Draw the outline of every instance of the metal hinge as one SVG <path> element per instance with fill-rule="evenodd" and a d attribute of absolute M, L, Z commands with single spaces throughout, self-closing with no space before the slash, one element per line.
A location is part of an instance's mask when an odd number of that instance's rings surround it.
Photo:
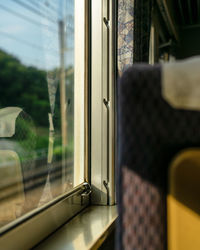
<path fill-rule="evenodd" d="M 83 184 L 83 190 L 81 194 L 82 197 L 85 197 L 90 195 L 92 191 L 91 186 L 89 183 L 85 182 Z"/>

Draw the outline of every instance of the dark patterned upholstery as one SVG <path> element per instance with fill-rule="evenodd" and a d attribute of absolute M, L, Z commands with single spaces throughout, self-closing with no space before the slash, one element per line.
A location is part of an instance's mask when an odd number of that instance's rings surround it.
<path fill-rule="evenodd" d="M 141 177 L 135 172 L 129 169 L 130 168 L 123 167 L 122 171 L 123 177 L 122 187 L 123 191 L 122 204 L 123 202 L 123 209 L 122 225 L 125 232 L 122 239 L 123 243 L 123 246 L 126 246 L 126 249 L 133 249 L 135 246 L 135 249 L 163 249 L 163 245 L 161 239 L 164 239 L 164 227 L 162 227 L 164 216 L 163 210 L 164 200 L 161 200 L 162 198 L 158 189 L 152 184 Z"/>
<path fill-rule="evenodd" d="M 175 110 L 169 104 L 165 102 L 161 95 L 161 66 L 157 65 L 153 66 L 142 64 L 136 64 L 124 73 L 118 85 L 118 164 L 118 198 L 119 220 L 117 242 L 118 249 L 134 249 L 139 250 L 148 249 L 156 249 L 161 250 L 167 248 L 166 231 L 166 203 L 168 166 L 173 157 L 182 149 L 190 147 L 196 147 L 200 146 L 200 112 L 195 111 Z"/>

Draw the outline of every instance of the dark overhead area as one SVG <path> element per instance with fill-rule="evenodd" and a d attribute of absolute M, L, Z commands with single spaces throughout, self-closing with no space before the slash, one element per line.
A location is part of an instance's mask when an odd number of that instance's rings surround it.
<path fill-rule="evenodd" d="M 161 50 L 162 53 L 166 50 L 170 51 L 170 54 L 173 54 L 177 59 L 181 59 L 197 55 L 200 55 L 200 0 L 157 0 L 156 2 L 162 17 L 162 20 L 164 20 L 166 29 L 167 27 L 167 32 L 165 32 L 165 37 L 168 37 L 164 43 L 162 38 L 160 34 L 162 33 L 158 27 L 159 33 L 159 38 L 162 43 L 170 44 L 171 45 Z"/>
<path fill-rule="evenodd" d="M 200 0 L 175 0 L 177 1 L 173 1 L 175 12 L 177 15 L 178 19 L 178 23 L 180 26 L 185 28 L 186 27 L 200 25 Z"/>
<path fill-rule="evenodd" d="M 178 48 L 177 46 L 177 51 L 176 56 L 180 59 L 192 56 L 199 55 L 200 53 L 200 0 L 176 0 L 178 1 L 173 1 L 174 3 L 175 12 L 177 13 L 177 17 L 178 25 L 180 32 L 180 40 Z"/>

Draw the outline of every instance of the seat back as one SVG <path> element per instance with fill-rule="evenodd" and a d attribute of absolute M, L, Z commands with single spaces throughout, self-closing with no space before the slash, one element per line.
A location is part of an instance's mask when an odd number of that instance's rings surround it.
<path fill-rule="evenodd" d="M 24 111 L 20 108 L 16 107 L 8 107 L 0 109 L 0 198 L 5 197 L 8 201 L 3 203 L 2 209 L 7 212 L 6 221 L 11 221 L 24 213 L 38 206 L 38 203 L 42 194 L 47 175 L 46 160 L 42 169 L 43 173 L 40 169 L 37 169 L 37 157 L 36 153 L 37 133 L 32 118 Z M 40 188 L 33 194 L 32 190 L 38 186 L 40 184 Z M 4 209 L 6 205 L 8 205 L 8 209 Z M 41 174 L 44 179 L 39 178 Z M 7 198 L 12 195 L 12 199 Z"/>
<path fill-rule="evenodd" d="M 200 131 L 197 124 L 200 124 L 200 112 L 196 111 L 189 111 L 173 108 L 162 98 L 161 91 L 162 86 L 161 77 L 161 73 L 162 69 L 160 65 L 156 65 L 152 66 L 143 64 L 136 64 L 123 74 L 118 86 L 118 157 L 118 198 L 119 220 L 117 242 L 118 249 L 167 249 L 167 231 L 166 208 L 166 198 L 168 190 L 167 180 L 168 172 L 168 167 L 173 157 L 180 151 L 189 147 L 196 147 L 200 146 Z"/>
<path fill-rule="evenodd" d="M 1 201 L 0 210 L 0 216 L 1 216 L 0 220 L 2 224 L 5 224 L 15 219 L 19 216 L 21 212 L 21 208 L 23 207 L 25 199 L 24 194 L 24 189 L 22 173 L 21 169 L 21 165 L 19 157 L 16 152 L 15 152 L 11 150 L 0 150 L 0 203 Z M 9 199 L 7 200 L 5 202 L 5 199 Z M 10 201 L 9 197 L 11 197 Z"/>

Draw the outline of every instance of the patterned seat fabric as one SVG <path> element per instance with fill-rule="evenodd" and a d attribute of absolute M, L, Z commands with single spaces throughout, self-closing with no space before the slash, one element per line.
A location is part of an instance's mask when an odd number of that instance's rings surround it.
<path fill-rule="evenodd" d="M 190 147 L 200 147 L 200 112 L 196 111 L 189 111 L 174 109 L 161 97 L 161 75 L 162 67 L 159 65 L 152 66 L 144 64 L 136 64 L 124 73 L 118 85 L 118 167 L 117 175 L 118 181 L 118 200 L 119 220 L 117 240 L 117 248 L 120 249 L 152 250 L 156 249 L 160 250 L 167 249 L 166 230 L 166 204 L 167 184 L 168 166 L 173 157 L 181 150 Z"/>

